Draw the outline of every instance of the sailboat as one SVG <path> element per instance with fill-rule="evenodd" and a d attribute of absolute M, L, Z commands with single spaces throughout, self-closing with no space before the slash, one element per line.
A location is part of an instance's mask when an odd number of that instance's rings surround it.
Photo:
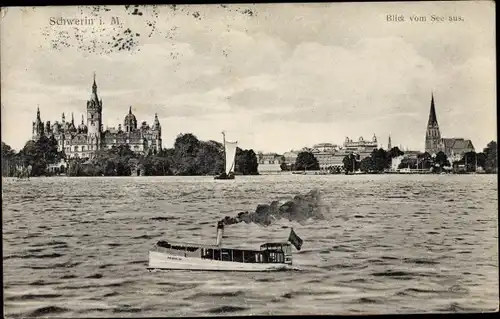
<path fill-rule="evenodd" d="M 233 179 L 235 178 L 234 174 L 235 158 L 237 146 L 237 141 L 232 142 L 226 141 L 225 136 L 225 132 L 222 132 L 223 137 L 224 157 L 224 167 L 225 171 L 221 174 L 215 177 L 214 179 L 223 179 L 221 180 Z"/>

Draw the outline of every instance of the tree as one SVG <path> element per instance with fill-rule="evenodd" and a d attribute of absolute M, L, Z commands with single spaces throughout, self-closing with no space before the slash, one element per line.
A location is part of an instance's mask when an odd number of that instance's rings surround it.
<path fill-rule="evenodd" d="M 371 157 L 369 156 L 370 157 L 365 157 L 360 163 L 360 170 L 364 172 L 370 172 L 374 170 L 374 167 L 373 162 Z"/>
<path fill-rule="evenodd" d="M 343 160 L 343 164 L 344 170 L 346 174 L 349 172 L 357 170 L 359 167 L 359 165 L 355 155 L 351 153 L 351 154 L 345 156 Z"/>
<path fill-rule="evenodd" d="M 381 172 L 390 167 L 390 165 L 392 158 L 389 157 L 389 153 L 384 150 L 381 147 L 380 149 L 376 149 L 372 151 L 371 155 L 372 165 L 374 171 Z"/>
<path fill-rule="evenodd" d="M 298 154 L 296 160 L 295 165 L 295 169 L 298 170 L 319 170 L 320 168 L 318 160 L 317 160 L 312 152 L 303 151 Z"/>
<path fill-rule="evenodd" d="M 196 136 L 190 133 L 186 133 L 184 134 L 179 134 L 176 139 L 174 145 L 174 159 L 173 168 L 175 175 L 197 175 L 197 166 L 196 159 L 200 143 Z"/>
<path fill-rule="evenodd" d="M 414 159 L 414 158 L 403 158 L 401 162 L 398 166 L 398 169 L 408 169 L 406 168 L 412 169 L 416 169 L 417 167 L 417 161 L 419 161 Z"/>
<path fill-rule="evenodd" d="M 200 141 L 198 150 L 196 156 L 195 162 L 197 167 L 197 173 L 203 175 L 214 175 L 223 171 L 224 169 L 224 160 L 223 156 L 221 152 L 222 144 L 215 142 L 208 142 Z"/>
<path fill-rule="evenodd" d="M 485 164 L 484 168 L 486 172 L 491 173 L 496 173 L 497 171 L 497 142 L 493 141 L 491 141 L 483 151 L 485 155 Z"/>
<path fill-rule="evenodd" d="M 248 150 L 242 150 L 239 148 L 236 149 L 235 166 L 235 173 L 239 173 L 243 175 L 258 175 L 258 161 L 257 156 L 252 149 Z"/>
<path fill-rule="evenodd" d="M 466 172 L 472 172 L 476 170 L 476 163 L 477 161 L 477 166 L 484 167 L 486 156 L 482 153 L 476 153 L 473 151 L 464 154 L 461 159 L 457 164 L 464 165 L 465 165 L 465 168 Z"/>
<path fill-rule="evenodd" d="M 43 135 L 35 142 L 31 140 L 27 142 L 23 148 L 19 153 L 19 159 L 21 164 L 25 167 L 32 166 L 31 176 L 37 176 L 46 175 L 46 169 L 48 164 L 53 163 L 59 160 L 60 156 L 60 152 L 57 151 L 57 141 L 53 137 L 49 138 Z"/>
<path fill-rule="evenodd" d="M 388 151 L 388 155 L 390 159 L 398 157 L 404 155 L 404 151 L 403 153 L 398 147 L 393 147 Z"/>
<path fill-rule="evenodd" d="M 15 170 L 16 170 L 17 156 L 16 152 L 8 145 L 6 143 L 2 142 L 1 158 L 2 168 L 2 176 L 14 176 Z"/>
<path fill-rule="evenodd" d="M 417 155 L 417 168 L 420 169 L 430 169 L 432 166 L 432 157 L 428 152 L 424 152 Z"/>
<path fill-rule="evenodd" d="M 445 153 L 441 151 L 437 153 L 435 158 L 434 159 L 434 165 L 436 169 L 437 173 L 438 172 L 442 171 L 443 167 L 445 167 L 450 166 L 450 162 L 449 162 L 447 157 Z"/>

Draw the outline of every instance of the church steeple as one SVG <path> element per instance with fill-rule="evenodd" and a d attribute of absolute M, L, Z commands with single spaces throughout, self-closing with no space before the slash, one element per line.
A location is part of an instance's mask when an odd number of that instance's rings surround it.
<path fill-rule="evenodd" d="M 434 97 L 432 91 L 431 98 L 431 103 L 428 121 L 426 134 L 425 147 L 425 151 L 432 155 L 438 153 L 441 148 L 441 137 L 438 123 L 436 114 Z"/>
<path fill-rule="evenodd" d="M 72 120 L 71 122 L 74 126 L 74 115 L 72 111 Z"/>
<path fill-rule="evenodd" d="M 428 122 L 428 126 L 438 126 L 437 118 L 435 108 L 434 97 L 432 92 L 431 94 L 431 103 L 429 117 Z"/>
<path fill-rule="evenodd" d="M 392 148 L 391 137 L 389 133 L 388 142 L 388 150 L 391 150 Z"/>

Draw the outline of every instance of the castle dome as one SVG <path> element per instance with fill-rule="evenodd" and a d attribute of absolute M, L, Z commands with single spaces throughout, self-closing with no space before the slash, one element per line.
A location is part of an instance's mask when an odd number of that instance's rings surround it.
<path fill-rule="evenodd" d="M 81 123 L 78 127 L 78 129 L 81 133 L 82 132 L 86 133 L 88 130 L 87 126 L 84 123 L 84 119 L 82 114 L 82 119 Z"/>
<path fill-rule="evenodd" d="M 137 127 L 137 122 L 136 118 L 134 114 L 132 114 L 131 107 L 130 105 L 129 112 L 126 116 L 124 122 L 124 124 L 126 131 L 131 131 L 136 129 Z"/>
<path fill-rule="evenodd" d="M 87 130 L 87 126 L 83 123 L 81 123 L 78 127 L 79 130 L 83 131 Z"/>

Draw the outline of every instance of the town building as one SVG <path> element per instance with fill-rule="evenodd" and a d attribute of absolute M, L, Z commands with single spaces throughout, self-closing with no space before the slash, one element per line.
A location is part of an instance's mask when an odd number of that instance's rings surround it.
<path fill-rule="evenodd" d="M 364 140 L 363 136 L 356 141 L 351 140 L 347 136 L 343 146 L 330 143 L 321 143 L 313 145 L 311 148 L 305 147 L 298 151 L 292 150 L 283 154 L 284 159 L 286 164 L 291 164 L 295 163 L 297 156 L 300 152 L 311 152 L 318 161 L 321 170 L 322 169 L 342 168 L 344 158 L 350 154 L 359 155 L 358 161 L 370 156 L 373 151 L 378 148 L 377 137 L 374 135 L 371 141 L 369 140 Z"/>
<path fill-rule="evenodd" d="M 257 157 L 259 165 L 258 166 L 258 170 L 260 174 L 267 174 L 278 173 L 282 171 L 280 164 L 283 162 L 283 156 L 276 153 L 266 153 L 258 152 Z"/>
<path fill-rule="evenodd" d="M 261 164 L 280 164 L 281 162 L 282 156 L 276 153 L 265 153 L 259 152 L 257 153 L 258 163 Z"/>
<path fill-rule="evenodd" d="M 359 137 L 358 141 L 354 141 L 348 137 L 346 137 L 346 138 L 343 145 L 343 149 L 349 152 L 358 153 L 366 153 L 366 152 L 370 153 L 374 150 L 378 148 L 378 144 L 376 135 L 374 133 L 372 140 L 366 140 L 362 137 L 363 136 Z"/>
<path fill-rule="evenodd" d="M 337 155 L 339 151 L 338 145 L 329 143 L 320 143 L 315 145 L 309 150 L 315 157 L 318 161 L 320 169 L 328 169 L 337 166 L 342 165 L 342 161 L 343 157 L 339 162 L 339 156 Z"/>
<path fill-rule="evenodd" d="M 436 114 L 434 97 L 432 93 L 431 98 L 431 103 L 429 116 L 426 133 L 425 144 L 425 151 L 434 156 L 441 151 L 447 155 L 451 162 L 456 161 L 461 159 L 465 153 L 475 151 L 474 147 L 471 140 L 462 138 L 442 138 L 439 127 Z"/>
<path fill-rule="evenodd" d="M 87 101 L 87 106 L 86 110 L 87 118 L 86 125 L 83 114 L 80 125 L 76 126 L 73 115 L 70 121 L 66 121 L 64 112 L 62 113 L 61 122 L 56 121 L 51 125 L 50 120 L 45 123 L 41 120 L 40 110 L 38 107 L 36 120 L 32 126 L 32 139 L 36 142 L 41 136 L 54 137 L 57 141 L 59 151 L 64 151 L 68 158 L 92 158 L 94 154 L 97 150 L 110 149 L 114 146 L 123 145 L 129 145 L 131 150 L 137 153 L 145 153 L 151 151 L 153 152 L 162 150 L 161 127 L 156 113 L 151 127 L 144 120 L 138 128 L 136 117 L 132 112 L 132 108 L 130 105 L 128 114 L 124 117 L 123 130 L 121 124 L 118 125 L 118 129 L 112 128 L 103 129 L 102 118 L 103 105 L 102 100 L 98 98 L 97 87 L 94 73 L 94 80 L 90 100 Z"/>

